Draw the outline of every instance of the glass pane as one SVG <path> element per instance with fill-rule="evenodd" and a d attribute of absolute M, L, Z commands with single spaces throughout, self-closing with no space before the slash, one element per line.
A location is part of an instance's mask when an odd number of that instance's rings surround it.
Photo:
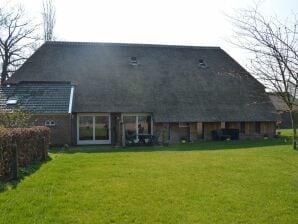
<path fill-rule="evenodd" d="M 95 139 L 98 140 L 109 140 L 109 117 L 107 116 L 96 116 L 95 119 Z"/>
<path fill-rule="evenodd" d="M 125 134 L 125 138 L 127 142 L 133 143 L 136 139 L 136 116 L 124 116 L 123 119 L 124 128 Z"/>
<path fill-rule="evenodd" d="M 151 116 L 138 116 L 138 134 L 151 134 Z"/>
<path fill-rule="evenodd" d="M 83 117 L 79 117 L 79 140 L 93 140 L 93 117 L 91 116 L 81 116 Z"/>

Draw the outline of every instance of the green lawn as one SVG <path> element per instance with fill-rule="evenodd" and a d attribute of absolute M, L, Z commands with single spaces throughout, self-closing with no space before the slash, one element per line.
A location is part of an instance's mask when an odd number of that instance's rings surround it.
<path fill-rule="evenodd" d="M 255 224 L 266 223 L 271 224 L 298 223 L 298 152 L 291 149 L 290 145 L 286 145 L 280 140 L 247 141 L 213 142 L 207 142 L 166 147 L 118 148 L 113 149 L 88 147 L 80 148 L 73 148 L 68 152 L 61 152 L 54 150 L 50 153 L 51 160 L 41 166 L 36 171 L 19 182 L 15 188 L 3 190 L 0 194 L 0 223 L 52 223 L 180 223 L 251 223 Z"/>
<path fill-rule="evenodd" d="M 277 129 L 277 132 L 280 132 L 281 135 L 286 137 L 290 137 L 293 136 L 293 130 L 291 129 Z"/>

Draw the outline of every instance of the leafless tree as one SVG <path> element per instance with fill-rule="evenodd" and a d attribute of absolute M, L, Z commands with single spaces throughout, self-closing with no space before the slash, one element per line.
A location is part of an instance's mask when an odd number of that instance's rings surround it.
<path fill-rule="evenodd" d="M 38 25 L 34 25 L 30 19 L 26 19 L 24 10 L 21 5 L 10 8 L 6 7 L 0 9 L 0 50 L 1 62 L 0 60 L 1 68 L 1 85 L 3 85 L 5 81 L 27 58 L 32 51 L 32 47 L 35 46 L 37 38 L 35 35 Z"/>
<path fill-rule="evenodd" d="M 292 21 L 288 20 L 284 22 L 275 17 L 267 18 L 258 11 L 258 6 L 252 8 L 238 10 L 235 16 L 229 18 L 235 30 L 232 43 L 239 47 L 248 51 L 252 55 L 251 64 L 249 67 L 251 73 L 258 79 L 271 91 L 280 97 L 287 106 L 291 119 L 293 134 L 293 148 L 296 149 L 296 141 L 297 137 L 296 130 L 296 126 L 294 108 L 296 100 L 298 83 L 298 36 L 297 29 L 298 21 L 294 15 Z"/>
<path fill-rule="evenodd" d="M 43 3 L 43 9 L 42 13 L 43 23 L 43 37 L 45 41 L 50 41 L 55 39 L 54 34 L 54 29 L 56 21 L 56 11 L 54 6 L 52 0 L 44 0 Z"/>

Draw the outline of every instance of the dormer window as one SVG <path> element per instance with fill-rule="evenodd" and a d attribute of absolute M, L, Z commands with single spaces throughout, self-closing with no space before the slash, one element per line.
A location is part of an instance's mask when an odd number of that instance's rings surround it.
<path fill-rule="evenodd" d="M 19 100 L 15 97 L 9 97 L 6 102 L 6 105 L 16 105 L 18 101 Z"/>
<path fill-rule="evenodd" d="M 137 65 L 138 64 L 137 59 L 137 57 L 133 56 L 132 58 L 131 56 L 131 61 L 130 61 L 132 65 Z"/>
<path fill-rule="evenodd" d="M 199 59 L 199 66 L 202 68 L 206 68 L 207 66 L 204 60 L 203 59 Z"/>

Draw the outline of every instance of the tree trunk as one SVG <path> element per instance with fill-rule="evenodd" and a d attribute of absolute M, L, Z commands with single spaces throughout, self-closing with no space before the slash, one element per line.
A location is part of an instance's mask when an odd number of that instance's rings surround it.
<path fill-rule="evenodd" d="M 295 150 L 297 149 L 297 145 L 296 138 L 297 140 L 296 126 L 295 117 L 295 113 L 291 110 L 289 111 L 290 115 L 292 128 L 293 132 L 292 141 L 293 149 Z"/>
<path fill-rule="evenodd" d="M 8 76 L 8 72 L 6 71 L 8 71 L 7 64 L 6 60 L 5 60 L 2 65 L 1 79 L 1 83 L 0 83 L 3 87 L 5 81 Z"/>

